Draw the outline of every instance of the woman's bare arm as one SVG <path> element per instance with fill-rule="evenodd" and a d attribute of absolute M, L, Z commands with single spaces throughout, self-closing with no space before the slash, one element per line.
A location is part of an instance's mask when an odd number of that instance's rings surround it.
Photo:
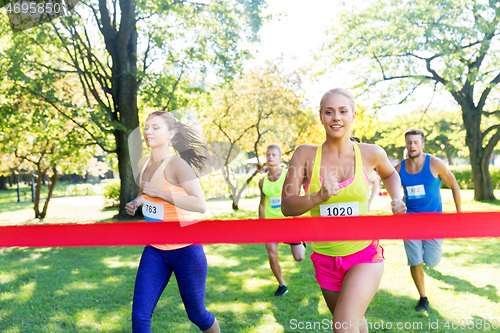
<path fill-rule="evenodd" d="M 320 191 L 304 196 L 300 195 L 301 188 L 303 181 L 307 174 L 307 161 L 310 157 L 316 151 L 316 147 L 307 145 L 302 145 L 297 148 L 292 157 L 288 171 L 285 180 L 282 192 L 282 202 L 281 207 L 282 213 L 286 216 L 298 216 L 303 214 L 322 203 L 328 201 L 331 196 L 338 194 L 338 183 L 332 179 L 324 179 L 322 186 Z"/>

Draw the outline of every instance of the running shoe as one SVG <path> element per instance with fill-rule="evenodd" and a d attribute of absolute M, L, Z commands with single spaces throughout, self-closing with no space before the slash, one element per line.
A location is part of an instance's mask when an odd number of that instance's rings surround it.
<path fill-rule="evenodd" d="M 288 289 L 286 285 L 281 284 L 278 288 L 276 292 L 275 291 L 275 296 L 282 296 L 288 292 Z"/>
<path fill-rule="evenodd" d="M 414 309 L 419 312 L 427 312 L 427 311 L 429 307 L 429 302 L 427 298 L 420 298 L 417 304 Z"/>

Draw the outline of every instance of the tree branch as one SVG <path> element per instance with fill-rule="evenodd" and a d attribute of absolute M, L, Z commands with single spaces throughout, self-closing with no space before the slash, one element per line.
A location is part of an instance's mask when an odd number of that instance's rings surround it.
<path fill-rule="evenodd" d="M 427 112 L 428 111 L 431 104 L 435 95 L 435 94 L 437 87 L 437 82 L 435 82 L 434 86 L 433 93 L 429 102 L 429 103 L 424 111 L 422 115 L 422 117 L 420 121 L 422 121 L 424 116 Z"/>
<path fill-rule="evenodd" d="M 375 81 L 374 84 L 377 84 L 381 82 L 393 80 L 404 79 L 421 79 L 422 83 L 423 82 L 426 80 L 433 80 L 434 78 L 430 76 L 420 75 L 403 75 L 399 76 L 395 76 L 387 77 L 381 80 Z"/>
<path fill-rule="evenodd" d="M 378 58 L 374 53 L 373 56 L 375 60 L 376 60 L 380 67 L 380 69 L 382 73 L 383 78 L 385 81 L 386 77 L 385 72 L 382 64 Z"/>
<path fill-rule="evenodd" d="M 112 25 L 114 30 L 116 31 L 117 17 L 117 0 L 113 0 L 113 18 Z"/>
<path fill-rule="evenodd" d="M 492 152 L 495 146 L 497 145 L 500 140 L 500 124 L 498 124 L 496 128 L 497 129 L 495 134 L 491 137 L 488 143 L 485 147 L 484 150 L 485 154 L 490 155 Z"/>
<path fill-rule="evenodd" d="M 444 85 L 445 87 L 448 82 L 448 81 L 438 75 L 436 71 L 431 68 L 431 62 L 433 58 L 430 58 L 426 60 L 426 68 L 428 72 L 432 74 L 432 78 L 436 81 Z"/>
<path fill-rule="evenodd" d="M 494 79 L 487 84 L 487 88 L 482 92 L 480 99 L 477 106 L 478 109 L 481 110 L 485 107 L 484 106 L 486 103 L 487 98 L 492 89 L 500 82 L 500 72 Z"/>
<path fill-rule="evenodd" d="M 45 96 L 27 87 L 23 86 L 20 87 L 26 90 L 32 94 L 40 97 L 46 102 L 56 109 L 58 112 L 66 118 L 70 120 L 79 127 L 81 128 L 91 136 L 93 140 L 98 143 L 98 144 L 105 152 L 112 153 L 116 153 L 116 149 L 112 150 L 105 148 L 105 146 L 101 144 L 97 138 L 83 125 L 79 123 L 71 117 L 65 113 L 52 101 Z"/>
<path fill-rule="evenodd" d="M 500 128 L 500 124 L 495 124 L 497 125 L 493 125 L 488 128 L 483 132 L 481 136 L 482 140 L 486 137 L 488 133 L 496 129 Z"/>
<path fill-rule="evenodd" d="M 38 66 L 43 67 L 55 72 L 62 73 L 78 73 L 78 71 L 74 70 L 65 70 L 54 68 L 50 66 L 40 63 L 36 61 L 26 61 L 33 64 L 34 64 Z"/>
<path fill-rule="evenodd" d="M 16 157 L 22 159 L 20 160 L 25 160 L 31 163 L 36 164 L 36 162 L 28 158 L 27 155 L 20 155 L 19 156 L 17 147 L 14 147 L 14 154 Z"/>
<path fill-rule="evenodd" d="M 106 107 L 109 113 L 111 109 L 111 105 L 108 105 L 102 100 L 95 83 L 93 79 L 91 79 L 95 77 L 101 87 L 103 91 L 109 91 L 110 89 L 105 82 L 99 81 L 99 75 L 92 75 L 90 70 L 89 70 L 88 66 L 92 67 L 92 64 L 96 62 L 92 60 L 93 55 L 92 51 L 82 40 L 80 35 L 77 31 L 73 21 L 70 17 L 71 26 L 71 30 L 68 26 L 68 29 L 73 37 L 72 39 L 75 55 L 75 60 L 78 61 L 78 55 L 81 60 L 81 64 L 83 65 L 83 70 L 76 64 L 78 69 L 82 72 L 84 80 L 92 95 L 96 99 L 98 103 Z M 96 59 L 99 64 L 101 68 L 105 70 L 101 63 Z M 81 45 L 85 48 L 86 52 L 82 51 Z M 110 103 L 109 99 L 105 93 L 106 100 Z M 86 29 L 84 26 L 83 28 L 86 35 Z M 87 59 L 87 64 L 85 60 L 85 59 Z"/>
<path fill-rule="evenodd" d="M 109 12 L 106 4 L 106 0 L 99 0 L 99 10 L 101 19 L 102 29 L 101 31 L 105 40 L 106 48 L 113 59 L 113 63 L 116 63 L 118 57 L 117 54 L 117 47 L 116 43 L 117 33 L 116 29 L 114 29 L 111 23 L 109 16 Z"/>
<path fill-rule="evenodd" d="M 147 62 L 148 55 L 150 51 L 151 47 L 151 34 L 148 34 L 148 40 L 147 49 L 146 49 L 143 61 L 143 71 L 145 74 L 148 67 Z M 139 83 L 143 80 L 142 79 L 137 83 L 141 84 Z"/>
<path fill-rule="evenodd" d="M 55 58 L 55 55 L 47 50 L 46 49 L 44 46 L 45 45 L 42 45 L 35 39 L 30 36 L 27 36 L 31 41 L 32 42 L 38 46 L 40 50 L 48 55 L 53 59 Z M 72 64 L 60 58 L 56 58 L 59 62 L 61 62 L 70 66 L 72 66 Z M 57 31 L 53 22 L 50 22 L 50 23 L 55 30 Z M 23 31 L 22 33 L 26 35 Z"/>
<path fill-rule="evenodd" d="M 496 110 L 496 111 L 489 112 L 485 111 L 482 112 L 484 116 L 485 115 L 487 117 L 495 115 L 500 115 L 500 110 Z"/>
<path fill-rule="evenodd" d="M 171 101 L 172 99 L 173 101 L 174 94 L 180 80 L 184 72 L 184 63 L 181 68 L 181 72 L 178 77 L 173 87 L 166 105 L 161 109 L 166 110 L 167 110 L 168 107 Z"/>
<path fill-rule="evenodd" d="M 415 90 L 420 86 L 421 83 L 422 85 L 422 81 L 420 81 L 420 83 L 414 86 L 412 90 L 398 103 L 400 105 L 404 103 L 408 98 L 408 97 L 412 95 Z"/>

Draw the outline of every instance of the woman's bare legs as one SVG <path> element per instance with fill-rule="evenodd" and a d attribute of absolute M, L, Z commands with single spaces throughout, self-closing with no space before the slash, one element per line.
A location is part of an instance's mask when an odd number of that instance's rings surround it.
<path fill-rule="evenodd" d="M 364 263 L 355 265 L 348 270 L 344 278 L 340 292 L 328 290 L 322 288 L 323 295 L 333 317 L 334 325 L 334 332 L 339 333 L 345 333 L 349 332 L 356 333 L 367 333 L 368 329 L 364 319 L 364 315 L 379 286 L 382 277 L 384 266 L 383 262 L 378 263 Z"/>
<path fill-rule="evenodd" d="M 219 333 L 221 332 L 220 329 L 217 319 L 216 318 L 212 326 L 208 329 L 202 332 L 207 333 Z"/>

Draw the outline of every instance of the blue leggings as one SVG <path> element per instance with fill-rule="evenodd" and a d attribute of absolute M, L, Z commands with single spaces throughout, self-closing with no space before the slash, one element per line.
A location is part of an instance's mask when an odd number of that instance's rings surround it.
<path fill-rule="evenodd" d="M 134 333 L 151 333 L 151 318 L 155 307 L 173 272 L 175 273 L 180 293 L 189 319 L 203 331 L 208 329 L 213 325 L 215 318 L 205 307 L 205 287 L 207 272 L 207 261 L 202 245 L 191 245 L 184 248 L 167 251 L 148 246 L 144 249 L 136 276 L 132 312 L 132 328 Z"/>

